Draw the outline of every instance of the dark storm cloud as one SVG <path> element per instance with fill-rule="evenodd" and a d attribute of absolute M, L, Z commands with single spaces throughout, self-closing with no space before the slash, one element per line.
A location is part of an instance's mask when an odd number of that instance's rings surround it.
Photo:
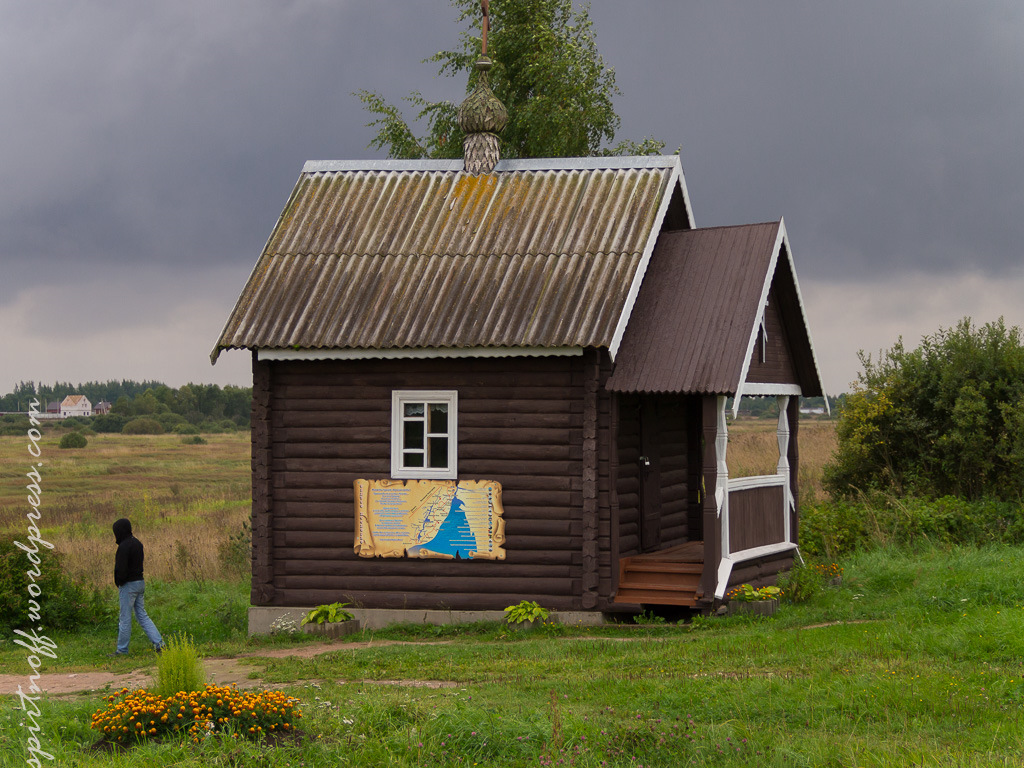
<path fill-rule="evenodd" d="M 681 149 L 699 225 L 786 216 L 805 253 L 815 255 L 806 273 L 823 277 L 835 269 L 861 278 L 877 270 L 978 268 L 994 274 L 1020 260 L 1017 245 L 1024 234 L 1021 134 L 1024 124 L 1024 21 L 1019 3 L 864 2 L 860 3 L 652 3 L 595 4 L 602 50 L 611 61 L 614 37 L 631 37 L 636 45 L 631 55 L 617 58 L 624 130 L 655 133 Z"/>
<path fill-rule="evenodd" d="M 118 274 L 132 313 L 150 308 L 154 317 L 182 317 L 182 284 L 217 284 L 224 306 L 203 310 L 211 317 L 226 317 L 232 299 L 258 255 L 306 159 L 374 158 L 367 118 L 353 91 L 366 87 L 397 103 L 413 89 L 433 98 L 461 99 L 464 82 L 441 78 L 421 59 L 458 43 L 457 13 L 446 1 L 276 0 L 45 2 L 0 1 L 5 20 L 0 33 L 0 316 L 29 329 L 46 294 L 25 292 L 31 284 L 80 287 L 81 305 L 69 289 L 62 307 L 48 307 L 47 328 L 79 328 L 67 317 L 89 315 L 93 330 L 118 327 L 117 303 L 99 310 L 87 302 L 91 281 Z M 622 138 L 658 137 L 681 152 L 698 226 L 786 219 L 802 280 L 863 286 L 925 273 L 934 278 L 1000 280 L 1020 267 L 1024 201 L 1024 5 L 1017 0 L 826 3 L 799 1 L 594 0 L 591 10 L 599 51 L 618 76 Z M 203 361 L 223 320 L 210 320 L 209 338 L 196 339 L 196 359 Z M 907 309 L 927 331 L 939 316 L 923 305 Z M 225 271 L 237 270 L 237 288 L 229 289 Z M 895 315 L 883 332 L 887 338 L 901 320 Z"/>

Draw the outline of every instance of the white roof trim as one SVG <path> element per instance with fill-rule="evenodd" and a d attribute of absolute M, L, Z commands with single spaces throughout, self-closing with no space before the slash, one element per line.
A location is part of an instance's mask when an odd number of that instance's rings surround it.
<path fill-rule="evenodd" d="M 789 250 L 784 223 L 780 218 L 777 235 L 769 265 L 765 275 L 759 302 L 757 315 L 749 336 L 744 359 L 735 396 L 736 410 L 740 399 L 748 391 L 746 381 L 749 371 L 750 362 L 760 328 L 760 323 L 766 309 L 769 291 L 775 274 L 781 246 L 786 243 L 788 254 Z"/>
<path fill-rule="evenodd" d="M 785 228 L 784 219 L 780 219 L 780 226 L 785 234 L 786 251 L 797 297 L 800 313 L 808 339 L 812 362 L 815 372 L 822 387 L 822 395 L 825 402 L 826 412 L 831 415 L 828 395 L 825 389 L 817 359 L 809 324 L 794 262 L 793 255 Z"/>
<path fill-rule="evenodd" d="M 748 382 L 743 385 L 743 396 L 801 396 L 802 392 L 801 387 L 797 384 Z"/>
<path fill-rule="evenodd" d="M 610 359 L 614 361 L 628 323 L 652 254 L 657 241 L 674 192 L 677 185 L 681 191 L 689 228 L 695 230 L 695 223 L 681 163 L 677 155 L 663 158 L 674 160 L 671 175 L 650 232 L 642 255 L 625 301 L 609 347 Z"/>
<path fill-rule="evenodd" d="M 665 168 L 679 167 L 679 157 L 674 155 L 658 155 L 654 156 L 613 156 L 605 157 L 510 159 L 499 160 L 493 172 L 568 170 Z M 461 172 L 465 168 L 463 159 L 447 160 L 414 160 L 372 159 L 368 160 L 332 160 L 306 161 L 301 173 L 374 171 L 445 172 Z M 686 197 L 685 183 L 682 189 Z"/>
<path fill-rule="evenodd" d="M 258 360 L 280 361 L 309 360 L 405 359 L 538 357 L 547 356 L 579 356 L 583 354 L 583 349 L 578 347 L 518 347 L 514 348 L 490 347 L 471 347 L 469 348 L 412 348 L 390 349 L 286 349 L 260 348 L 256 350 Z"/>

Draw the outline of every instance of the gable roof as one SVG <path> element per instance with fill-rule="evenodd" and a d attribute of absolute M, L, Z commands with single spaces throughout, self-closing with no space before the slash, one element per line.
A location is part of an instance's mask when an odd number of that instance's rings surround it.
<path fill-rule="evenodd" d="M 67 395 L 61 403 L 61 407 L 73 408 L 78 407 L 85 407 L 89 405 L 89 402 L 84 395 Z"/>
<path fill-rule="evenodd" d="M 742 395 L 760 324 L 774 278 L 789 308 L 780 308 L 793 355 L 802 395 L 815 397 L 823 392 L 799 290 L 784 221 L 663 233 L 654 251 L 607 387 L 616 392 L 671 392 Z"/>
<path fill-rule="evenodd" d="M 230 348 L 320 350 L 515 347 L 613 347 L 620 338 L 660 229 L 693 227 L 688 196 L 678 156 L 500 161 L 492 174 L 473 176 L 463 172 L 463 161 L 310 162 L 306 166 L 210 357 Z"/>

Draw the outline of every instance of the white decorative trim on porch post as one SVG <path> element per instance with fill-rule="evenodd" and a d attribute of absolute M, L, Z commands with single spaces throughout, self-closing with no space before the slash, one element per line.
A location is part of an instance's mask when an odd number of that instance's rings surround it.
<path fill-rule="evenodd" d="M 784 542 L 791 542 L 791 533 L 790 510 L 793 505 L 792 491 L 790 481 L 791 470 L 788 458 L 790 435 L 790 427 L 788 419 L 788 410 L 789 396 L 777 396 L 777 401 L 779 408 L 779 417 L 777 433 L 777 438 L 779 450 L 779 460 L 776 473 L 784 479 L 783 494 Z"/>
<path fill-rule="evenodd" d="M 721 557 L 718 570 L 718 582 L 716 586 L 715 597 L 721 599 L 727 586 L 733 564 L 730 554 L 729 523 L 729 479 L 727 458 L 728 432 L 726 412 L 726 396 L 717 396 L 717 407 L 716 454 L 717 463 L 716 474 L 716 489 L 715 493 L 717 510 L 720 521 L 720 537 Z"/>
<path fill-rule="evenodd" d="M 729 553 L 728 510 L 728 486 L 729 482 L 727 457 L 728 431 L 726 416 L 726 396 L 718 396 L 717 407 L 716 456 L 717 461 L 716 474 L 716 505 L 722 526 L 721 535 L 721 544 L 723 557 Z"/>

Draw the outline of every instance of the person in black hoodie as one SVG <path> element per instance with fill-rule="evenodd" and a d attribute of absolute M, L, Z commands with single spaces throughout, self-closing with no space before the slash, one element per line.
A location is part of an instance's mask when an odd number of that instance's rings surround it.
<path fill-rule="evenodd" d="M 115 558 L 114 581 L 119 590 L 120 612 L 117 645 L 115 656 L 127 655 L 131 633 L 133 612 L 140 626 L 155 649 L 159 652 L 163 648 L 162 636 L 146 612 L 144 606 L 144 594 L 145 586 L 143 578 L 144 551 L 142 543 L 132 535 L 131 522 L 123 517 L 112 524 L 117 546 Z"/>

